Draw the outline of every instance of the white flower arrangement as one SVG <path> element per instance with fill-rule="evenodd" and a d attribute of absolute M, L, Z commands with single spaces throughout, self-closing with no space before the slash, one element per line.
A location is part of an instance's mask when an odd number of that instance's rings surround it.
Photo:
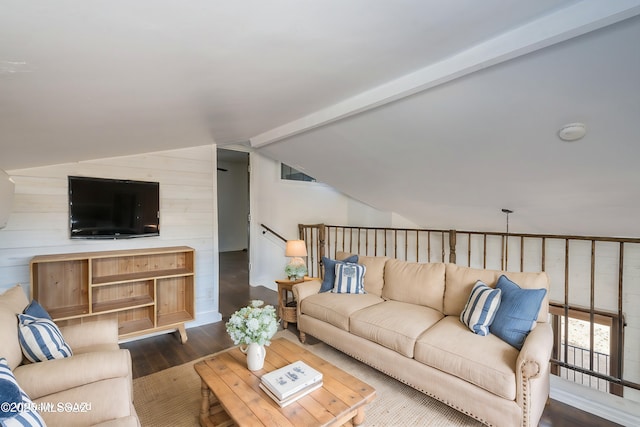
<path fill-rule="evenodd" d="M 264 306 L 264 302 L 260 300 L 252 300 L 249 306 L 242 308 L 234 313 L 226 324 L 226 329 L 235 345 L 247 345 L 251 343 L 256 343 L 260 345 L 269 345 L 271 339 L 276 332 L 278 323 L 275 308 L 270 305 Z"/>

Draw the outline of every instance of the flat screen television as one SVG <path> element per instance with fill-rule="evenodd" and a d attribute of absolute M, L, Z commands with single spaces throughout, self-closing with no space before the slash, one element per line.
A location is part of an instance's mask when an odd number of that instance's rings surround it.
<path fill-rule="evenodd" d="M 159 236 L 159 183 L 153 182 L 96 178 L 88 177 L 68 176 L 69 198 L 70 232 L 71 239 L 110 239 Z"/>

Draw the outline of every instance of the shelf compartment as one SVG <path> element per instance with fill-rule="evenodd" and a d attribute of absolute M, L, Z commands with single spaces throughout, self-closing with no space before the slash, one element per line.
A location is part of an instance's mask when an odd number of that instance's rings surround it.
<path fill-rule="evenodd" d="M 94 286 L 108 285 L 115 283 L 123 283 L 132 281 L 136 281 L 153 278 L 160 278 L 180 276 L 188 275 L 192 275 L 194 272 L 186 268 L 181 269 L 172 269 L 152 271 L 147 271 L 134 273 L 116 274 L 107 276 L 93 277 L 92 284 Z"/>
<path fill-rule="evenodd" d="M 89 314 L 88 303 L 83 305 L 64 307 L 57 307 L 53 309 L 50 309 L 43 305 L 53 320 L 57 321 L 60 320 L 70 319 L 83 316 L 84 315 Z"/>
<path fill-rule="evenodd" d="M 118 333 L 121 337 L 126 335 L 140 333 L 140 332 L 154 328 L 154 320 L 153 322 L 154 315 L 153 306 L 148 307 L 143 307 L 126 310 L 118 313 Z"/>
<path fill-rule="evenodd" d="M 156 302 L 157 318 L 157 326 L 160 327 L 189 321 L 194 319 L 194 280 L 193 276 L 158 279 L 156 285 L 157 298 Z"/>
<path fill-rule="evenodd" d="M 72 260 L 45 262 L 31 262 L 31 273 L 32 295 L 50 314 L 54 320 L 76 316 L 89 313 L 88 282 L 89 273 L 88 260 Z"/>
<path fill-rule="evenodd" d="M 121 310 L 154 304 L 154 291 L 153 280 L 146 280 L 148 281 L 133 282 L 115 285 L 92 287 L 92 297 L 93 302 L 92 309 L 93 313 L 101 313 Z"/>
<path fill-rule="evenodd" d="M 119 282 L 131 280 L 137 280 L 152 277 L 171 276 L 187 274 L 193 273 L 193 250 L 185 250 L 186 251 L 152 253 L 148 254 L 125 255 L 115 258 L 110 257 L 106 258 L 97 257 L 91 260 L 93 284 L 113 282 Z"/>
<path fill-rule="evenodd" d="M 180 312 L 175 312 L 167 314 L 158 314 L 158 320 L 157 318 L 158 327 L 163 327 L 171 325 L 175 325 L 189 321 L 194 320 L 193 316 L 190 312 L 184 311 L 178 311 Z"/>

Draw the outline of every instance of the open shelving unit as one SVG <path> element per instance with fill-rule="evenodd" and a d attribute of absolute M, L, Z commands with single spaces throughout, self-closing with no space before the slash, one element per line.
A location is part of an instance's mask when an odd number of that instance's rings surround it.
<path fill-rule="evenodd" d="M 183 344 L 187 339 L 184 323 L 194 319 L 194 249 L 186 246 L 158 248 L 48 255 L 36 256 L 30 261 L 32 298 L 37 300 L 49 313 L 56 323 L 63 324 L 76 323 L 101 317 L 116 316 L 118 320 L 120 339 L 166 330 L 179 330 Z"/>

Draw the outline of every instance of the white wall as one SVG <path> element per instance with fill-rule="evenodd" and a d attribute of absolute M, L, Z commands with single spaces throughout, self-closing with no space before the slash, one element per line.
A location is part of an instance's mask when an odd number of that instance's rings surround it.
<path fill-rule="evenodd" d="M 45 254 L 187 245 L 196 249 L 196 320 L 191 325 L 209 323 L 220 319 L 218 299 L 217 215 L 216 184 L 216 147 L 211 144 L 194 148 L 26 169 L 7 171 L 15 182 L 15 195 L 13 208 L 6 227 L 0 230 L 0 292 L 19 283 L 30 290 L 29 262 L 33 256 Z M 68 215 L 68 175 L 153 181 L 160 182 L 160 236 L 123 240 L 69 240 Z"/>
<path fill-rule="evenodd" d="M 247 162 L 234 162 L 218 161 L 218 166 L 227 170 L 217 172 L 218 181 L 218 210 L 219 248 L 221 252 L 242 250 L 248 248 L 249 241 L 248 230 L 249 196 L 249 176 L 247 168 Z"/>
<path fill-rule="evenodd" d="M 322 183 L 280 180 L 280 163 L 253 151 L 250 158 L 251 168 L 251 258 L 250 285 L 255 286 L 265 286 L 272 289 L 277 289 L 274 280 L 284 278 L 284 268 L 289 261 L 284 255 L 285 243 L 270 233 L 263 234 L 264 229 L 259 224 L 264 224 L 289 240 L 298 238 L 298 223 L 309 224 L 322 223 L 336 225 L 363 225 L 389 227 L 395 224 L 416 227 L 407 220 L 390 212 L 382 212 L 353 199 Z"/>

